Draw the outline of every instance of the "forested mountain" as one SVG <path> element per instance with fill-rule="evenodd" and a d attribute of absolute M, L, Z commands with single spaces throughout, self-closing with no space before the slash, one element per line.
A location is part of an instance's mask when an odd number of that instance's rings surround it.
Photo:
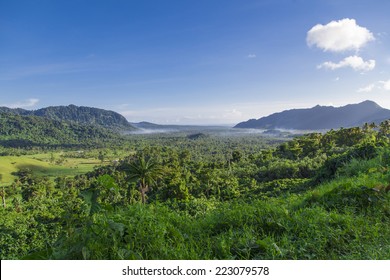
<path fill-rule="evenodd" d="M 118 113 L 111 111 L 96 108 L 81 106 L 69 105 L 67 106 L 53 106 L 31 111 L 22 109 L 12 109 L 5 107 L 0 107 L 0 113 L 3 112 L 12 113 L 20 115 L 24 115 L 44 117 L 52 120 L 63 121 L 68 121 L 77 123 L 81 124 L 96 125 L 112 129 L 129 130 L 135 129 L 123 116 Z"/>
<path fill-rule="evenodd" d="M 294 109 L 272 114 L 266 117 L 261 118 L 257 120 L 253 119 L 237 124 L 234 128 L 248 128 L 271 129 L 280 128 L 289 129 L 312 130 L 328 129 L 344 127 L 350 127 L 363 125 L 365 123 L 370 123 L 374 122 L 378 124 L 380 122 L 390 118 L 390 110 L 381 107 L 373 101 L 365 101 L 358 104 L 350 104 L 342 107 L 324 106 L 320 106 L 318 105 L 309 109 Z"/>
<path fill-rule="evenodd" d="M 101 146 L 110 142 L 117 141 L 120 137 L 120 135 L 108 129 L 94 125 L 90 125 L 54 120 L 36 116 L 26 116 L 10 113 L 0 113 L 0 146 L 10 147 L 59 146 Z"/>
<path fill-rule="evenodd" d="M 21 115 L 28 115 L 30 111 L 24 109 L 18 108 L 14 108 L 16 109 L 12 108 L 4 107 L 0 107 L 0 113 L 11 113 Z"/>

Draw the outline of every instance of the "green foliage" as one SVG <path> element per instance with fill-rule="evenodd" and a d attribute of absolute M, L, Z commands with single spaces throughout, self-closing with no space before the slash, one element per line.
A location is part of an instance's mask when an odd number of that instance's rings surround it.
<path fill-rule="evenodd" d="M 275 147 L 275 143 L 257 136 L 233 137 L 211 135 L 189 139 L 186 134 L 172 134 L 161 136 L 129 136 L 124 147 L 127 157 L 84 174 L 73 177 L 59 177 L 53 181 L 22 168 L 14 174 L 17 178 L 13 184 L 3 186 L 7 206 L 0 209 L 0 254 L 2 259 L 259 259 L 390 259 L 390 253 L 390 170 L 390 150 L 386 137 L 386 126 L 377 131 L 366 128 L 343 129 L 322 134 L 316 133 L 300 137 Z M 90 157 L 97 158 L 100 152 L 108 158 L 119 153 L 106 149 L 80 152 L 68 151 L 66 155 L 81 159 Z M 54 162 L 61 156 L 53 152 Z"/>
<path fill-rule="evenodd" d="M 110 143 L 114 143 L 118 144 L 122 140 L 119 134 L 108 129 L 92 125 L 80 124 L 73 122 L 68 122 L 43 118 L 35 116 L 24 116 L 12 114 L 0 113 L 0 146 L 9 147 L 20 147 L 24 148 L 39 147 L 103 147 Z"/>
<path fill-rule="evenodd" d="M 22 109 L 12 109 L 4 107 L 0 107 L 0 113 L 4 113 L 27 116 L 34 116 L 57 121 L 64 121 L 87 125 L 91 125 L 109 128 L 111 129 L 130 130 L 134 129 L 123 116 L 115 112 L 96 108 L 81 106 L 70 105 L 68 106 L 53 106 L 31 111 Z"/>
<path fill-rule="evenodd" d="M 162 175 L 162 170 L 158 163 L 151 158 L 145 158 L 145 156 L 141 156 L 136 159 L 128 164 L 128 170 L 129 174 L 128 177 L 137 181 L 141 195 L 142 199 L 142 203 L 146 203 L 146 193 L 150 191 L 152 187 L 157 185 L 157 181 Z"/>

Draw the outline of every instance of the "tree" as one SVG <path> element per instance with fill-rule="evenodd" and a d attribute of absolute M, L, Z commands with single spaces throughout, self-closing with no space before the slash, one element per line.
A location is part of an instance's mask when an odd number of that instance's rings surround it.
<path fill-rule="evenodd" d="M 155 161 L 150 158 L 145 158 L 144 156 L 140 156 L 133 162 L 129 163 L 129 178 L 134 179 L 138 181 L 139 190 L 141 194 L 142 203 L 146 203 L 146 193 L 150 191 L 150 188 L 157 184 L 157 179 L 161 178 L 162 174 L 162 170 L 159 164 Z"/>
<path fill-rule="evenodd" d="M 6 201 L 5 196 L 6 198 L 6 194 L 5 189 L 3 184 L 2 189 L 2 190 L 0 194 L 2 198 L 2 203 L 4 208 L 6 208 Z M 3 175 L 1 173 L 0 175 L 0 183 L 2 180 Z"/>
<path fill-rule="evenodd" d="M 101 151 L 99 151 L 98 158 L 101 162 L 102 164 L 104 162 L 105 156 L 103 152 Z"/>
<path fill-rule="evenodd" d="M 390 120 L 386 120 L 386 121 L 381 122 L 379 126 L 379 131 L 378 136 L 386 141 L 389 141 L 390 133 Z"/>

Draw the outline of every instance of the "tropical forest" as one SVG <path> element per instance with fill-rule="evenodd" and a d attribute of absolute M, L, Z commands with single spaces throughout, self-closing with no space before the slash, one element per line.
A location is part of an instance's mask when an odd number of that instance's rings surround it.
<path fill-rule="evenodd" d="M 246 130 L 238 128 L 211 128 L 193 127 L 149 133 L 138 133 L 141 129 L 127 124 L 127 133 L 118 125 L 89 123 L 60 118 L 4 111 L 0 115 L 0 259 L 159 260 L 214 260 L 284 259 L 295 260 L 390 259 L 390 120 L 377 123 L 366 123 L 360 126 L 298 133 Z"/>

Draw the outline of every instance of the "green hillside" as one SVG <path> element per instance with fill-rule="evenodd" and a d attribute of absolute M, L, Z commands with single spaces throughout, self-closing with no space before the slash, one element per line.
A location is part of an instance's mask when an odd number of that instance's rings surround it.
<path fill-rule="evenodd" d="M 110 142 L 118 141 L 120 138 L 119 134 L 107 129 L 101 127 L 90 125 L 86 125 L 70 122 L 59 121 L 35 116 L 25 116 L 9 113 L 0 113 L 0 146 L 7 147 L 49 147 L 64 146 L 71 147 L 94 146 L 102 146 Z"/>
<path fill-rule="evenodd" d="M 265 139 L 255 135 L 238 138 L 208 136 L 194 139 L 179 135 L 131 137 L 135 152 L 119 161 L 74 178 L 58 177 L 55 181 L 25 171 L 19 172 L 17 181 L 1 190 L 3 206 L 0 210 L 0 255 L 2 259 L 291 259 L 315 260 L 320 259 L 390 259 L 390 121 L 385 121 L 378 127 L 368 126 L 331 131 L 325 134 L 312 133 L 275 146 L 264 147 Z"/>
<path fill-rule="evenodd" d="M 13 109 L 5 107 L 0 107 L 0 113 L 11 113 L 26 116 L 34 116 L 43 117 L 47 119 L 58 121 L 65 121 L 78 124 L 98 126 L 114 130 L 133 130 L 135 129 L 123 116 L 118 113 L 111 111 L 97 108 L 82 106 L 69 105 L 67 106 L 54 106 L 43 108 L 36 110 Z"/>

